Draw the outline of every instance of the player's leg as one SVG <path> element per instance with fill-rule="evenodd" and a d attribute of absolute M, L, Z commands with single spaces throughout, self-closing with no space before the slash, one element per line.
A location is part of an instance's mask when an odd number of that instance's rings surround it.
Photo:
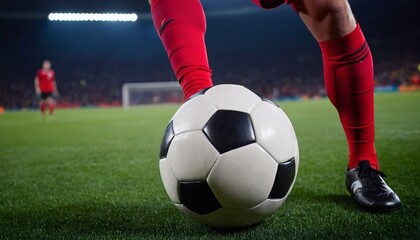
<path fill-rule="evenodd" d="M 323 55 L 324 69 L 324 79 L 328 96 L 338 111 L 347 139 L 349 147 L 349 167 L 353 168 L 359 164 L 362 160 L 368 160 L 375 169 L 378 169 L 378 162 L 374 144 L 374 106 L 373 99 L 374 85 L 373 66 L 371 53 L 361 30 L 354 18 L 347 0 L 321 0 L 317 1 L 301 0 L 297 0 L 293 2 L 298 11 L 303 21 L 319 43 Z"/>
<path fill-rule="evenodd" d="M 39 107 L 41 112 L 41 116 L 43 120 L 44 118 L 45 120 L 46 112 L 47 105 L 45 97 L 43 93 L 42 92 L 40 98 L 39 103 Z"/>
<path fill-rule="evenodd" d="M 342 125 L 346 135 L 349 148 L 349 170 L 347 174 L 347 184 L 349 189 L 354 195 L 359 206 L 373 210 L 389 210 L 399 208 L 401 203 L 398 197 L 386 184 L 382 178 L 383 174 L 378 171 L 378 161 L 374 144 L 374 77 L 372 55 L 360 27 L 357 23 L 346 0 L 294 0 L 293 4 L 305 24 L 319 43 L 322 52 L 324 65 L 324 79 L 328 96 L 338 111 Z"/>
<path fill-rule="evenodd" d="M 49 115 L 52 116 L 53 116 L 56 103 L 55 102 L 54 98 L 51 96 L 50 95 L 47 99 L 49 111 Z"/>
<path fill-rule="evenodd" d="M 173 69 L 184 93 L 184 98 L 187 99 L 194 94 L 201 90 L 212 86 L 211 71 L 208 63 L 206 47 L 204 38 L 206 29 L 206 23 L 204 11 L 199 0 L 184 0 L 181 5 L 180 1 L 171 0 L 150 0 L 153 20 L 156 30 L 159 35 L 167 53 Z"/>

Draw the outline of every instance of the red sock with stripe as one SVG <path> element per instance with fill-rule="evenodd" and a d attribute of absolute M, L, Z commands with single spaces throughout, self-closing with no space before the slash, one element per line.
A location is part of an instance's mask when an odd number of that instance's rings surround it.
<path fill-rule="evenodd" d="M 349 167 L 354 168 L 361 160 L 368 160 L 372 166 L 377 169 L 379 168 L 374 143 L 375 132 L 374 127 L 374 76 L 372 56 L 367 43 L 359 25 L 357 25 L 356 29 L 349 34 L 341 38 L 322 42 L 319 42 L 323 55 L 324 69 L 324 79 L 328 96 L 338 112 L 347 139 L 349 150 Z"/>
<path fill-rule="evenodd" d="M 208 61 L 206 47 L 204 38 L 206 30 L 206 21 L 203 9 L 199 0 L 185 0 L 180 3 L 179 1 L 167 0 L 154 0 L 151 2 L 152 14 L 155 28 L 159 35 L 165 48 L 174 71 L 184 93 L 184 98 L 187 99 L 194 94 L 205 88 L 212 87 L 211 72 Z"/>

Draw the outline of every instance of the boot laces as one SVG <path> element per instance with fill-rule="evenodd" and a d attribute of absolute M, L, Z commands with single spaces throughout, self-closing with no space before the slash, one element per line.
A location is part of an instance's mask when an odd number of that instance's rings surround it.
<path fill-rule="evenodd" d="M 374 192 L 381 192 L 386 191 L 386 187 L 384 185 L 382 178 L 386 177 L 386 175 L 382 172 L 378 170 L 374 169 L 370 167 L 366 167 L 364 168 L 360 168 L 359 173 L 359 178 L 367 185 L 368 189 L 369 189 Z"/>

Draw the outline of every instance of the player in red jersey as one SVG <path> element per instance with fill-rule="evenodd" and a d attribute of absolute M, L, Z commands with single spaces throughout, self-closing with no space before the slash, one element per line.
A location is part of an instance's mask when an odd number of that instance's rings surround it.
<path fill-rule="evenodd" d="M 53 116 L 55 105 L 55 101 L 52 95 L 58 95 L 58 93 L 55 76 L 55 72 L 51 68 L 51 62 L 48 60 L 44 60 L 42 64 L 42 69 L 38 70 L 35 79 L 35 89 L 36 93 L 40 98 L 39 104 L 43 120 L 46 116 L 46 109 L 48 106 L 50 116 Z"/>
<path fill-rule="evenodd" d="M 349 149 L 349 159 L 346 180 L 347 189 L 354 197 L 358 206 L 367 210 L 380 211 L 387 211 L 401 208 L 401 202 L 397 195 L 383 180 L 384 174 L 379 171 L 379 165 L 374 143 L 374 76 L 372 56 L 369 48 L 360 26 L 355 19 L 347 0 L 251 0 L 264 9 L 275 8 L 286 2 L 293 7 L 319 44 L 322 54 L 324 66 L 324 79 L 328 97 L 337 110 L 346 136 Z M 160 37 L 169 57 L 172 67 L 183 90 L 186 99 L 203 89 L 212 86 L 211 71 L 209 66 L 204 38 L 206 29 L 205 15 L 199 0 L 150 0 L 153 20 L 156 30 Z"/>

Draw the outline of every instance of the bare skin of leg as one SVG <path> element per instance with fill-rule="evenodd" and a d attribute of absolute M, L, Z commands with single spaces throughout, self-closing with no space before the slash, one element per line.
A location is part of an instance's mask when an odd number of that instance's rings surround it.
<path fill-rule="evenodd" d="M 349 4 L 347 0 L 295 0 L 294 3 L 295 4 L 300 16 L 304 23 L 317 41 L 325 41 L 342 37 L 352 32 L 356 27 L 356 21 L 353 15 Z"/>

